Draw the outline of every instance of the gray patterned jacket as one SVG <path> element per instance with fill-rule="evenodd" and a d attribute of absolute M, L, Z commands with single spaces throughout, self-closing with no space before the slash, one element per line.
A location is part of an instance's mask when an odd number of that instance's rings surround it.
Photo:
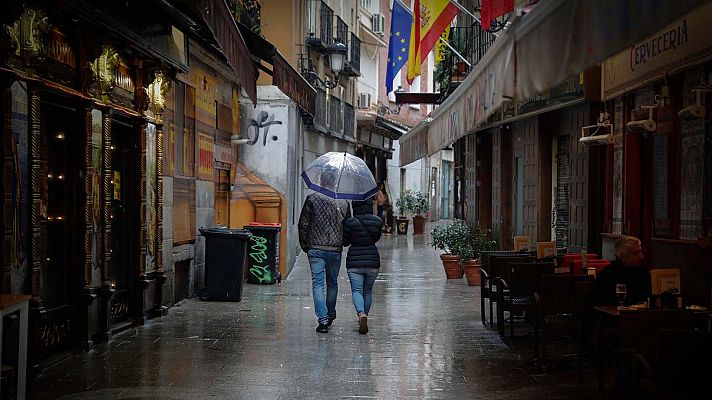
<path fill-rule="evenodd" d="M 343 229 L 343 222 L 351 216 L 350 204 L 345 200 L 336 200 L 319 193 L 314 193 L 307 196 L 301 212 L 298 225 L 300 246 L 305 252 L 311 249 L 317 249 L 331 251 L 342 251 Z"/>

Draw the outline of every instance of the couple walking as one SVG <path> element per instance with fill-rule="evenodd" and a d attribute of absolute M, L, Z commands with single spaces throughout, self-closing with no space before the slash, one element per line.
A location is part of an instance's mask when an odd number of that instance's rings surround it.
<path fill-rule="evenodd" d="M 381 238 L 381 219 L 373 214 L 373 201 L 369 199 L 362 201 L 352 201 L 353 209 L 353 217 L 351 217 L 351 208 L 347 200 L 336 200 L 320 193 L 313 193 L 306 198 L 299 220 L 299 239 L 301 247 L 308 255 L 312 277 L 312 292 L 318 324 L 316 331 L 320 333 L 327 333 L 336 316 L 336 304 L 338 288 L 338 280 L 343 246 L 350 246 L 347 254 L 346 265 L 351 287 L 353 303 L 358 317 L 359 333 L 364 334 L 368 332 L 367 318 L 371 306 L 373 286 L 379 271 L 380 259 L 375 243 Z M 323 182 L 336 177 L 322 176 L 322 183 L 328 186 L 330 182 Z M 326 280 L 326 297 L 324 293 L 324 284 Z"/>

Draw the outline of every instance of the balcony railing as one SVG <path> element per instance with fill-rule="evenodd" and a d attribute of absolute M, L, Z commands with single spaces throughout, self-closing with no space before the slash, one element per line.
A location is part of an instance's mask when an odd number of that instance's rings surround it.
<path fill-rule="evenodd" d="M 337 15 L 336 20 L 336 30 L 335 39 L 342 43 L 347 44 L 348 42 L 348 27 L 346 23 L 339 17 Z"/>
<path fill-rule="evenodd" d="M 361 42 L 357 35 L 351 32 L 350 39 L 348 45 L 349 49 L 348 58 L 347 62 L 345 66 L 345 73 L 349 76 L 360 76 L 360 50 Z"/>
<path fill-rule="evenodd" d="M 463 80 L 466 75 L 475 67 L 484 56 L 496 39 L 495 35 L 489 32 L 483 31 L 479 23 L 476 23 L 468 27 L 455 27 L 451 28 L 449 44 L 454 48 L 472 65 L 469 67 L 457 56 L 450 51 L 448 51 L 444 59 L 439 67 L 440 71 L 436 75 L 436 79 L 440 86 L 442 92 L 454 89 L 451 83 Z"/>
<path fill-rule="evenodd" d="M 343 133 L 344 117 L 343 119 L 342 103 L 339 98 L 334 96 L 330 96 L 329 103 L 329 117 L 328 115 L 329 123 L 328 130 L 331 132 L 339 135 Z"/>
<path fill-rule="evenodd" d="M 316 114 L 313 120 L 314 128 L 325 133 L 328 129 L 327 112 L 327 108 L 326 99 L 327 95 L 324 90 L 319 89 L 317 90 L 316 107 Z"/>
<path fill-rule="evenodd" d="M 355 132 L 355 111 L 354 107 L 350 104 L 344 103 L 344 135 L 351 138 L 354 138 Z"/>
<path fill-rule="evenodd" d="M 307 11 L 307 31 L 306 44 L 313 46 L 319 49 L 324 50 L 330 46 L 333 40 L 334 28 L 333 24 L 334 16 L 333 10 L 323 1 L 319 0 L 309 0 Z"/>

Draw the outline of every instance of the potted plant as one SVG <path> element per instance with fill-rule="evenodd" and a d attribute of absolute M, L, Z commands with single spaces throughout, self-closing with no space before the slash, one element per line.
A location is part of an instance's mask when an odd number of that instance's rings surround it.
<path fill-rule="evenodd" d="M 395 218 L 396 224 L 396 230 L 398 235 L 407 235 L 408 231 L 408 227 L 409 221 L 407 217 L 411 213 L 412 195 L 410 190 L 405 190 L 395 202 L 395 206 L 398 211 L 398 217 Z"/>
<path fill-rule="evenodd" d="M 417 193 L 412 194 L 412 204 L 413 222 L 414 234 L 424 234 L 425 218 L 422 214 L 425 214 L 430 208 L 428 194 L 420 192 L 415 192 Z"/>
<path fill-rule="evenodd" d="M 464 273 L 467 279 L 468 285 L 473 286 L 480 284 L 480 272 L 481 262 L 480 257 L 482 252 L 495 250 L 497 245 L 495 240 L 491 239 L 491 234 L 490 230 L 483 229 L 478 223 L 470 234 L 465 247 L 462 251 L 462 260 Z"/>
<path fill-rule="evenodd" d="M 461 263 L 463 253 L 465 249 L 469 234 L 469 229 L 463 220 L 455 220 L 452 222 L 442 226 L 436 226 L 431 230 L 432 240 L 431 244 L 435 249 L 445 251 L 445 253 L 440 255 L 446 275 L 447 279 L 461 279 L 464 273 Z"/>

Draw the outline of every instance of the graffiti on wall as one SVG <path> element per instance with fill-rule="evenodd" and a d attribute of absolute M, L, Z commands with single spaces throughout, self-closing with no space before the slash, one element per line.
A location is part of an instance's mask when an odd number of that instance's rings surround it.
<path fill-rule="evenodd" d="M 250 259 L 250 266 L 249 273 L 260 283 L 271 283 L 273 279 L 268 260 L 268 240 L 264 237 L 253 235 L 250 239 L 250 247 L 248 253 Z"/>
<path fill-rule="evenodd" d="M 263 110 L 258 113 L 256 119 L 250 118 L 247 130 L 248 138 L 248 144 L 253 146 L 258 142 L 261 133 L 263 138 L 262 142 L 263 146 L 266 146 L 268 135 L 269 137 L 269 130 L 272 125 L 281 125 L 283 121 L 275 120 L 275 115 Z M 278 140 L 278 136 L 274 135 L 269 138 L 274 141 Z"/>

